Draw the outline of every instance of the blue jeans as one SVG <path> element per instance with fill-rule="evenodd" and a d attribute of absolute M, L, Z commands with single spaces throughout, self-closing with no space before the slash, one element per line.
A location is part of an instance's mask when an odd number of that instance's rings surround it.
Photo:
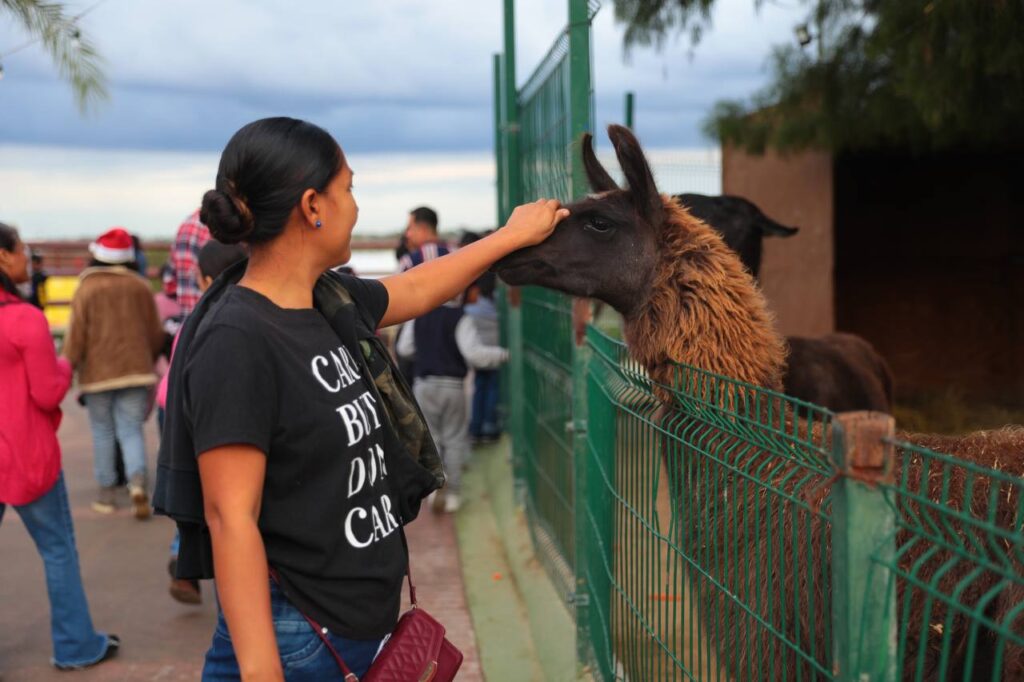
<path fill-rule="evenodd" d="M 310 682 L 345 679 L 338 664 L 323 642 L 299 611 L 289 602 L 275 583 L 271 580 L 270 589 L 272 616 L 278 649 L 286 682 Z M 226 622 L 218 603 L 218 619 L 211 646 L 206 655 L 202 678 L 202 682 L 221 682 L 240 680 L 240 668 L 235 656 Z M 382 639 L 355 640 L 328 633 L 328 638 L 351 672 L 360 678 L 364 675 L 378 652 Z"/>
<path fill-rule="evenodd" d="M 53 488 L 40 498 L 28 504 L 14 507 L 32 538 L 43 561 L 51 614 L 51 635 L 54 653 L 52 662 L 63 665 L 88 665 L 101 659 L 107 650 L 108 636 L 94 629 L 80 573 L 72 520 L 64 478 L 62 473 Z M 6 506 L 0 502 L 0 521 Z"/>
<path fill-rule="evenodd" d="M 126 477 L 130 480 L 137 476 L 145 476 L 146 467 L 143 428 L 148 405 L 149 387 L 133 387 L 86 394 L 85 398 L 93 438 L 94 454 L 94 475 L 100 486 L 109 487 L 116 484 L 115 454 L 116 444 L 120 443 L 124 460 Z"/>
<path fill-rule="evenodd" d="M 469 433 L 473 438 L 494 437 L 500 433 L 497 410 L 499 399 L 499 370 L 476 370 Z"/>

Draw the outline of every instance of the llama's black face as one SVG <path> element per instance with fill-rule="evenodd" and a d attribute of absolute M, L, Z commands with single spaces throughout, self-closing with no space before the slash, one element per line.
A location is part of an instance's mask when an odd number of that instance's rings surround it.
<path fill-rule="evenodd" d="M 560 223 L 552 235 L 543 243 L 512 254 L 497 263 L 496 271 L 510 285 L 540 285 L 577 296 L 595 298 L 606 302 L 624 314 L 628 314 L 648 287 L 653 270 L 656 248 L 652 231 L 637 225 L 634 207 L 627 191 L 617 190 L 569 204 L 570 215 Z"/>
<path fill-rule="evenodd" d="M 664 218 L 662 199 L 657 193 L 649 168 L 637 141 L 627 129 L 612 125 L 609 132 L 630 188 L 619 189 L 594 156 L 589 135 L 584 138 L 583 156 L 585 168 L 595 194 L 569 205 L 570 215 L 559 224 L 552 235 L 543 243 L 514 253 L 499 261 L 494 269 L 510 285 L 541 285 L 573 295 L 602 300 L 627 316 L 647 299 L 657 257 L 657 232 Z"/>

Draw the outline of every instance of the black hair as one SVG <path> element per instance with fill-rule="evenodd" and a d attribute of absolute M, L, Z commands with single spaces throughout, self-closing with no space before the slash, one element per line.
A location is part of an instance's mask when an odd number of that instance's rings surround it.
<path fill-rule="evenodd" d="M 400 237 L 395 249 L 395 259 L 400 260 L 404 256 L 410 253 L 408 246 L 408 241 L 406 235 L 403 233 Z"/>
<path fill-rule="evenodd" d="M 420 206 L 409 212 L 415 222 L 427 225 L 434 231 L 437 232 L 438 222 L 438 214 L 432 209 L 425 206 Z"/>
<path fill-rule="evenodd" d="M 316 125 L 284 116 L 257 120 L 244 126 L 233 135 L 222 153 L 214 189 L 207 191 L 203 197 L 200 218 L 216 240 L 226 244 L 242 243 L 259 244 L 273 240 L 282 232 L 289 216 L 307 189 L 323 192 L 345 165 L 345 157 L 340 147 L 331 135 Z"/>
<path fill-rule="evenodd" d="M 463 230 L 463 231 L 458 243 L 459 248 L 461 248 L 477 241 L 481 239 L 481 235 L 475 232 L 468 230 Z"/>
<path fill-rule="evenodd" d="M 200 249 L 197 259 L 199 271 L 205 277 L 216 279 L 222 272 L 235 263 L 247 257 L 246 249 L 237 244 L 224 244 L 214 240 L 210 240 Z"/>
<path fill-rule="evenodd" d="M 16 229 L 6 224 L 0 222 L 0 249 L 10 252 L 14 252 L 19 241 L 19 235 Z M 2 270 L 0 270 L 0 289 L 21 298 L 21 294 L 12 279 Z"/>
<path fill-rule="evenodd" d="M 477 287 L 479 291 L 479 295 L 485 298 L 493 299 L 496 287 L 496 277 L 495 273 L 491 271 L 487 271 L 476 280 L 472 285 Z"/>

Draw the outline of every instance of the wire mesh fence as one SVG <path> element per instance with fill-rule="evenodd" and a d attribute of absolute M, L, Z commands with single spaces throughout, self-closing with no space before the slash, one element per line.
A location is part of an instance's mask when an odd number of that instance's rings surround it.
<path fill-rule="evenodd" d="M 897 450 L 894 479 L 883 486 L 885 498 L 896 519 L 896 552 L 889 558 L 874 557 L 875 568 L 891 575 L 887 588 L 895 602 L 897 641 L 896 678 L 907 680 L 1024 680 L 1024 495 L 1024 480 L 1001 469 L 1021 472 L 1024 440 L 1018 431 L 979 432 L 965 437 L 940 439 L 939 445 L 964 450 L 958 458 L 903 441 L 892 441 Z"/>
<path fill-rule="evenodd" d="M 534 523 L 557 517 L 537 535 L 548 566 L 558 565 L 556 584 L 577 606 L 578 631 L 586 637 L 581 660 L 598 680 L 1024 680 L 1024 480 L 1019 477 L 1024 445 L 1022 430 L 949 439 L 941 443 L 964 457 L 943 454 L 887 436 L 857 434 L 855 421 L 788 397 L 680 365 L 669 385 L 653 383 L 620 343 L 590 326 L 583 347 L 574 347 L 570 309 L 548 291 L 523 291 L 524 354 L 535 356 L 535 382 L 521 404 L 528 417 L 525 430 L 513 437 L 539 441 L 525 448 L 546 473 L 526 480 Z M 555 427 L 574 421 L 565 362 L 586 362 L 586 451 L 574 460 L 568 437 Z M 865 444 L 890 453 L 883 462 L 865 470 L 858 459 Z M 576 472 L 556 466 L 544 451 L 571 463 Z"/>
<path fill-rule="evenodd" d="M 563 343 L 571 334 L 570 303 L 566 297 L 546 289 L 532 288 L 523 293 L 521 307 L 523 334 L 523 390 L 521 432 L 521 469 L 524 478 L 526 507 L 539 557 L 561 593 L 567 595 L 574 591 L 575 519 L 574 455 L 570 435 L 566 428 L 572 418 L 572 344 Z"/>
<path fill-rule="evenodd" d="M 819 537 L 829 529 L 829 506 L 815 500 L 831 477 L 831 416 L 824 410 L 690 368 L 679 367 L 673 386 L 654 385 L 627 355 L 624 346 L 591 327 L 586 339 L 593 352 L 588 383 L 588 468 L 583 534 L 588 538 L 587 565 L 579 567 L 589 588 L 595 663 L 602 679 L 755 679 L 806 680 L 831 678 L 831 650 L 819 643 L 818 628 L 827 641 L 830 623 L 812 624 L 813 614 L 830 613 L 829 592 L 831 577 Z M 799 544 L 807 551 L 786 551 Z"/>

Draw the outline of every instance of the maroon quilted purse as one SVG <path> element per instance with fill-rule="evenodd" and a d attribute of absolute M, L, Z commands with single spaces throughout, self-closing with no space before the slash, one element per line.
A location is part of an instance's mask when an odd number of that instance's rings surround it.
<path fill-rule="evenodd" d="M 452 682 L 465 657 L 445 636 L 445 627 L 418 605 L 410 567 L 407 575 L 412 606 L 400 618 L 394 630 L 362 679 L 350 671 L 320 625 L 306 614 L 302 614 L 332 654 L 344 675 L 345 682 Z M 408 556 L 408 548 L 402 529 L 402 540 Z M 276 573 L 271 568 L 271 576 L 277 581 Z"/>
<path fill-rule="evenodd" d="M 463 661 L 463 655 L 445 636 L 445 627 L 416 604 L 413 597 L 413 605 L 400 619 L 394 631 L 363 678 L 363 682 L 449 682 L 453 680 Z"/>

